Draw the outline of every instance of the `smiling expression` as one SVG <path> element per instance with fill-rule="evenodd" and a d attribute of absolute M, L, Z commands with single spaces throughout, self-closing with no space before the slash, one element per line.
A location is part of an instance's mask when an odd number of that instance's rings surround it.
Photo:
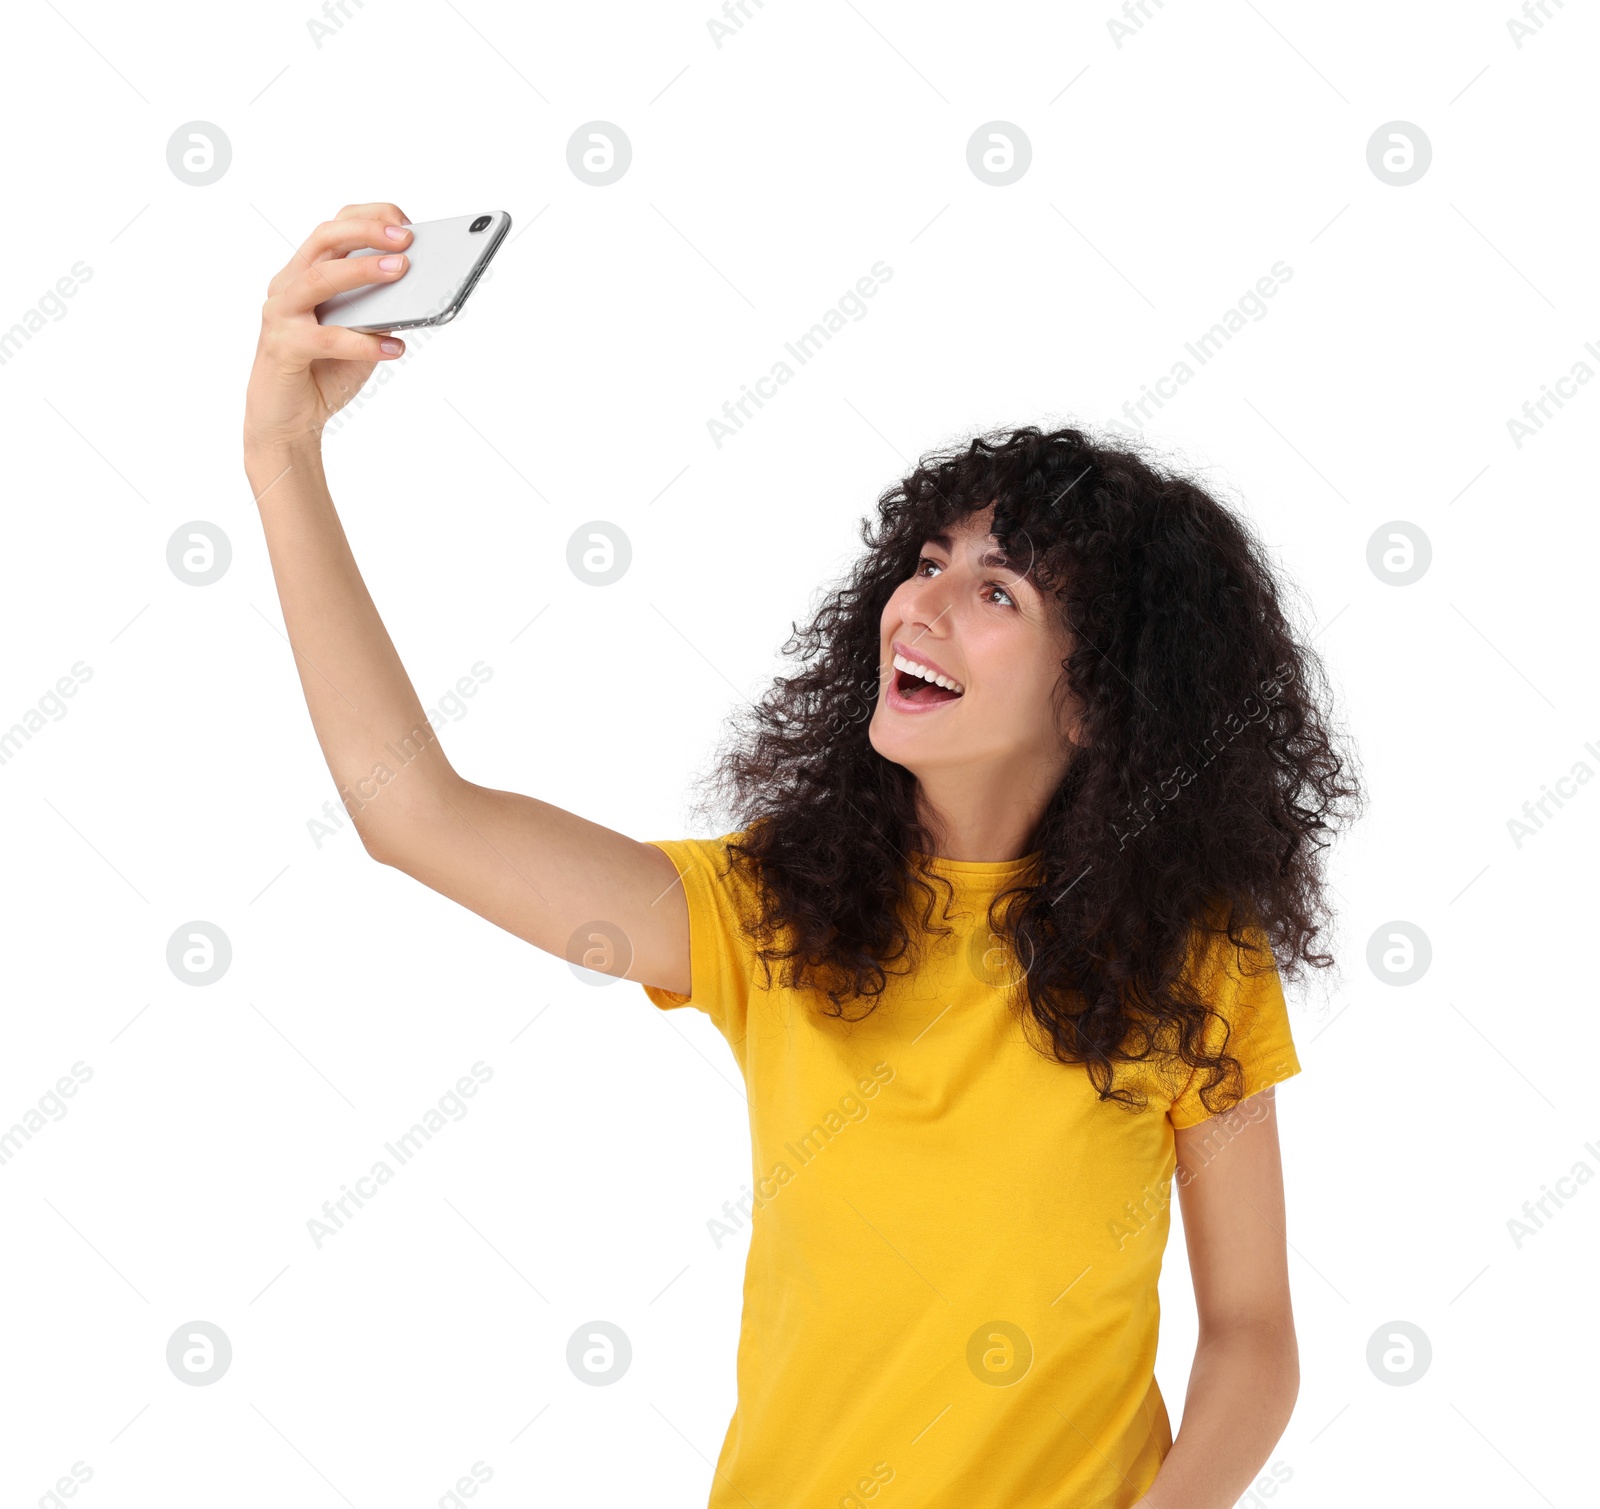
<path fill-rule="evenodd" d="M 987 768 L 1008 778 L 1059 775 L 1070 749 L 1055 711 L 1070 637 L 1054 605 L 1009 563 L 989 531 L 993 506 L 950 525 L 946 533 L 926 539 L 912 575 L 897 588 L 884 608 L 880 625 L 880 694 L 869 728 L 870 741 L 880 754 L 920 775 L 940 769 Z"/>

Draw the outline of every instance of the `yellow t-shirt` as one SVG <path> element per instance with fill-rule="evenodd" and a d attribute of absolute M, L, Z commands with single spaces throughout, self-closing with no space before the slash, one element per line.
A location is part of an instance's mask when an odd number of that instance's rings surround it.
<path fill-rule="evenodd" d="M 1150 1101 L 1143 1114 L 1099 1101 L 1083 1067 L 1046 1060 L 1007 1007 L 998 942 L 982 922 L 987 901 L 1029 862 L 932 862 L 956 887 L 944 936 L 926 934 L 918 972 L 892 976 L 874 1011 L 854 1024 L 821 1015 L 814 996 L 772 988 L 738 921 L 750 894 L 737 869 L 730 876 L 722 839 L 656 841 L 678 868 L 689 904 L 691 995 L 643 986 L 655 1006 L 704 1010 L 728 1041 L 746 1079 L 753 1158 L 751 1229 L 737 1361 L 737 1403 L 716 1466 L 708 1509 L 1079 1509 L 1128 1507 L 1148 1488 L 1173 1441 L 1170 1421 L 1154 1377 L 1159 1313 L 1157 1282 L 1167 1237 L 1175 1160 L 1174 1131 L 1208 1116 L 1187 1067 L 1139 1080 Z M 1229 1020 L 1246 1096 L 1300 1071 L 1277 970 L 1242 975 L 1231 947 L 1201 961 L 1208 1001 Z"/>

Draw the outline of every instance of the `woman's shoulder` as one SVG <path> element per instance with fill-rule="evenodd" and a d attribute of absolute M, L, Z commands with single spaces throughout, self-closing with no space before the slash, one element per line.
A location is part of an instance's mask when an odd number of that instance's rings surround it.
<path fill-rule="evenodd" d="M 1252 976 L 1277 975 L 1277 962 L 1268 933 L 1254 909 L 1237 903 L 1215 901 L 1201 907 L 1189 925 L 1186 947 L 1185 976 L 1196 989 L 1216 989 Z"/>
<path fill-rule="evenodd" d="M 760 913 L 761 880 L 759 863 L 748 845 L 750 830 L 745 828 L 710 837 L 685 837 L 647 840 L 671 858 L 685 886 L 686 897 L 691 907 L 746 918 Z"/>

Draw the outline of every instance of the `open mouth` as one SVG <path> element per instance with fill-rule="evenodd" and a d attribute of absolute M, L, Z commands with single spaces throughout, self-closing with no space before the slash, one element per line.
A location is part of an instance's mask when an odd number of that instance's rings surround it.
<path fill-rule="evenodd" d="M 898 668 L 895 673 L 895 686 L 898 694 L 908 701 L 928 704 L 958 700 L 962 694 L 933 682 L 914 672 Z"/>

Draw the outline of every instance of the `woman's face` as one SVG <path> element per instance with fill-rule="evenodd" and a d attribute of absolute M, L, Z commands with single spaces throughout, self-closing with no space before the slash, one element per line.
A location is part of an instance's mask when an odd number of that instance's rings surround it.
<path fill-rule="evenodd" d="M 993 505 L 956 523 L 946 537 L 927 539 L 914 574 L 897 588 L 882 612 L 880 638 L 880 690 L 868 733 L 876 752 L 921 777 L 964 771 L 1024 782 L 1029 790 L 1054 789 L 1072 748 L 1066 738 L 1076 727 L 1070 700 L 1066 705 L 1067 731 L 1060 728 L 1053 710 L 1071 639 L 1054 606 L 1008 563 L 990 533 Z M 954 681 L 958 696 L 904 670 L 909 660 Z"/>

